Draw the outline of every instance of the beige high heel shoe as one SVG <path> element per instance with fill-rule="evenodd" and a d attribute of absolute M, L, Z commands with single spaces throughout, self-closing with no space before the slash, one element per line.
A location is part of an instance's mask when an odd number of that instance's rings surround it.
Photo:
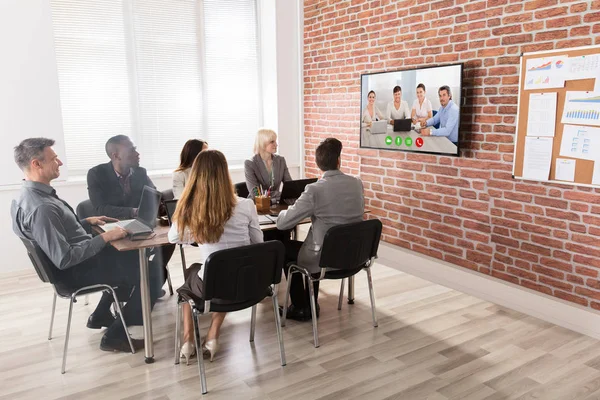
<path fill-rule="evenodd" d="M 210 361 L 212 362 L 219 348 L 218 340 L 217 339 L 214 339 L 206 341 L 205 342 L 203 346 L 203 351 L 207 351 L 210 355 Z"/>
<path fill-rule="evenodd" d="M 193 342 L 185 342 L 181 348 L 180 353 L 180 358 L 185 358 L 186 364 L 187 365 L 189 365 L 189 360 L 195 355 L 196 351 L 195 346 Z"/>

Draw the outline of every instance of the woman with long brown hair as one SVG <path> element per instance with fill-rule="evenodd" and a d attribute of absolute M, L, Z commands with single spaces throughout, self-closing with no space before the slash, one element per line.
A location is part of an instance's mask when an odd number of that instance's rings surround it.
<path fill-rule="evenodd" d="M 173 181 L 172 185 L 174 198 L 179 199 L 187 182 L 189 181 L 191 168 L 196 157 L 200 152 L 208 149 L 208 143 L 202 140 L 196 139 L 190 139 L 185 143 L 180 155 L 180 163 L 177 169 L 173 173 Z"/>
<path fill-rule="evenodd" d="M 217 150 L 207 150 L 199 153 L 191 168 L 190 178 L 177 205 L 168 237 L 171 243 L 198 243 L 201 253 L 201 263 L 212 253 L 219 250 L 263 242 L 263 236 L 261 231 L 255 206 L 252 200 L 237 197 L 230 177 L 225 156 Z M 195 354 L 193 322 L 189 305 L 184 304 L 184 344 L 181 349 L 181 356 L 188 362 L 190 357 Z M 209 352 L 212 360 L 218 349 L 218 340 L 220 329 L 226 313 L 211 313 L 212 321 L 202 348 Z M 201 264 L 194 264 L 188 270 L 186 282 L 179 290 L 187 290 L 201 297 L 202 281 L 199 276 Z"/>

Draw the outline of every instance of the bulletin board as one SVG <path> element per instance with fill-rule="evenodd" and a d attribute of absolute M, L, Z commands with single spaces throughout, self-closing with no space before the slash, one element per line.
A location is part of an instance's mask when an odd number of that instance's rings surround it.
<path fill-rule="evenodd" d="M 521 61 L 517 115 L 516 145 L 514 152 L 513 177 L 520 179 L 573 184 L 600 187 L 600 46 L 575 48 L 522 54 Z"/>

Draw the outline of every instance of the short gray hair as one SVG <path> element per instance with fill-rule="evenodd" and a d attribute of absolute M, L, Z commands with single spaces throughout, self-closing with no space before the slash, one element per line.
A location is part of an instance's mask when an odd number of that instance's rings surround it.
<path fill-rule="evenodd" d="M 452 97 L 452 93 L 450 87 L 448 85 L 444 85 L 439 88 L 438 93 L 442 91 L 446 91 L 450 98 L 451 99 Z"/>
<path fill-rule="evenodd" d="M 16 163 L 22 171 L 29 168 L 31 161 L 35 159 L 39 160 L 43 160 L 43 153 L 45 148 L 53 146 L 56 142 L 52 139 L 40 137 L 41 138 L 29 138 L 22 141 L 19 145 L 14 148 L 14 158 Z"/>

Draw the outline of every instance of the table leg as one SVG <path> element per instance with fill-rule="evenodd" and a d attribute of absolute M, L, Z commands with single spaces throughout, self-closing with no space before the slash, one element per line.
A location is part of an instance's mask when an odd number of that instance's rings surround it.
<path fill-rule="evenodd" d="M 354 280 L 355 276 L 352 276 L 348 278 L 348 304 L 354 304 Z"/>
<path fill-rule="evenodd" d="M 145 355 L 145 363 L 154 363 L 153 338 L 152 330 L 151 307 L 151 302 L 149 284 L 149 274 L 148 259 L 145 248 L 141 248 L 139 251 L 140 279 L 141 302 L 142 310 L 144 333 Z"/>

